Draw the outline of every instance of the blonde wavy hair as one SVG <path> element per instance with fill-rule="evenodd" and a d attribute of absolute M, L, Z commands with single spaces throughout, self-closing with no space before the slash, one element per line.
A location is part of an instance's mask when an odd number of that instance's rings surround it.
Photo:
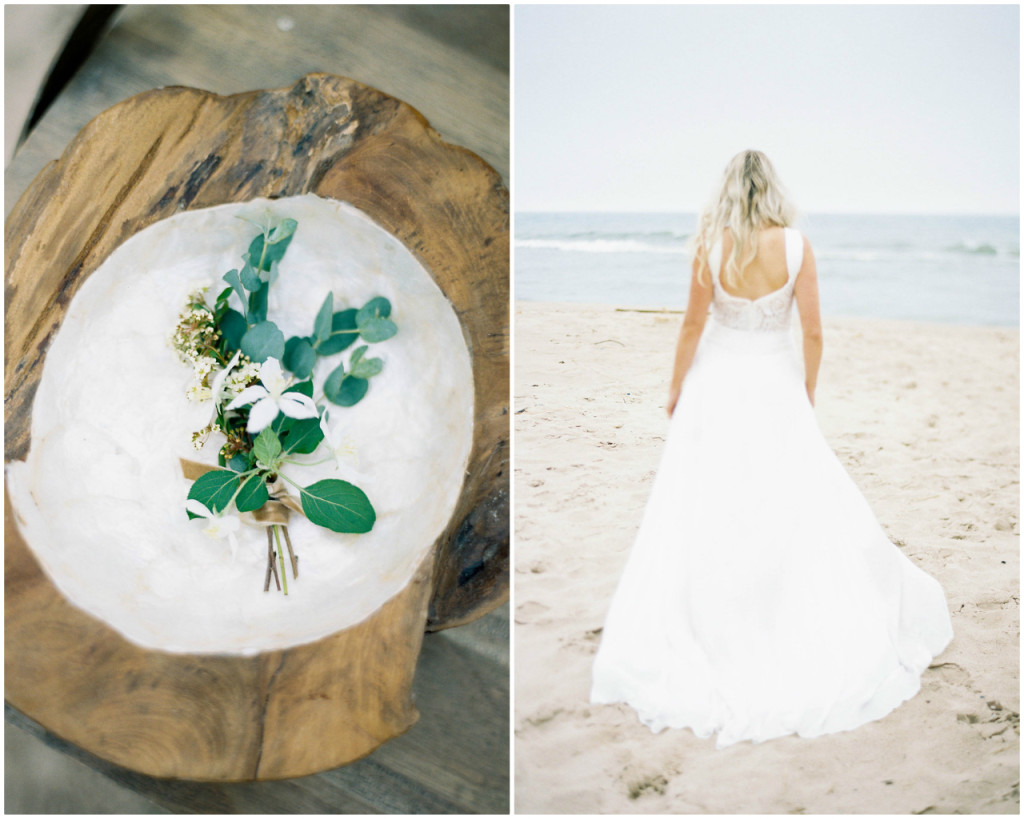
<path fill-rule="evenodd" d="M 768 157 L 760 151 L 746 150 L 733 157 L 726 168 L 719 191 L 700 215 L 697 231 L 691 242 L 691 250 L 695 259 L 701 263 L 699 275 L 711 274 L 707 260 L 712 247 L 721 239 L 725 227 L 729 226 L 733 239 L 732 251 L 723 266 L 722 275 L 731 287 L 736 287 L 742 278 L 742 273 L 757 255 L 758 231 L 771 226 L 789 227 L 796 219 L 796 209 L 789 200 Z"/>

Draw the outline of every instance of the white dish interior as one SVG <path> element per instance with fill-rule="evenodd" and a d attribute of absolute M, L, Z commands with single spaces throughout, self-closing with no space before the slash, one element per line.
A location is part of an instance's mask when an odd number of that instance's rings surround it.
<path fill-rule="evenodd" d="M 307 195 L 183 212 L 140 231 L 112 254 L 78 291 L 48 353 L 33 410 L 30 451 L 25 461 L 7 465 L 8 488 L 24 538 L 54 583 L 70 601 L 142 646 L 173 652 L 249 654 L 310 642 L 362 621 L 403 588 L 447 524 L 461 490 L 473 434 L 473 382 L 470 358 L 459 322 L 451 305 L 423 267 L 402 244 L 351 205 Z M 366 491 L 378 515 L 371 533 L 338 535 L 293 514 L 289 529 L 300 561 L 299 580 L 289 579 L 289 595 L 262 591 L 268 547 L 264 528 L 242 525 L 235 556 L 227 542 L 205 536 L 202 521 L 188 521 L 184 506 L 191 483 L 180 473 L 179 456 L 215 465 L 221 438 L 215 437 L 197 454 L 190 435 L 208 422 L 212 404 L 185 400 L 192 369 L 181 363 L 167 342 L 190 290 L 209 283 L 209 304 L 225 285 L 220 276 L 241 264 L 241 256 L 258 230 L 235 216 L 263 219 L 268 210 L 275 218 L 294 217 L 299 225 L 271 292 L 268 317 L 288 336 L 311 334 L 314 318 L 328 290 L 333 291 L 335 310 L 359 306 L 377 295 L 390 299 L 399 334 L 369 349 L 386 363 L 362 401 L 350 409 L 331 406 L 331 429 L 340 429 L 353 452 L 327 464 L 283 470 L 303 486 L 331 476 L 348 480 Z M 318 363 L 314 376 L 318 398 L 323 379 L 359 345 Z"/>

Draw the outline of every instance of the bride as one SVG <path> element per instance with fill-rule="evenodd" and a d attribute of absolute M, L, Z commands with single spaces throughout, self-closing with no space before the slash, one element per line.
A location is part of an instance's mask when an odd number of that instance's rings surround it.
<path fill-rule="evenodd" d="M 747 150 L 729 162 L 719 193 L 699 220 L 689 300 L 678 342 L 668 404 L 670 428 L 662 459 L 632 552 L 610 606 L 594 667 L 591 700 L 596 703 L 627 702 L 653 731 L 687 726 L 702 738 L 717 732 L 718 747 L 746 740 L 760 741 L 792 733 L 810 737 L 845 730 L 882 717 L 919 691 L 921 673 L 953 637 L 943 589 L 890 542 L 866 502 L 825 441 L 814 418 L 813 403 L 822 345 L 815 260 L 809 242 L 790 226 L 795 215 L 765 154 Z M 802 327 L 803 369 L 789 327 L 794 301 Z"/>

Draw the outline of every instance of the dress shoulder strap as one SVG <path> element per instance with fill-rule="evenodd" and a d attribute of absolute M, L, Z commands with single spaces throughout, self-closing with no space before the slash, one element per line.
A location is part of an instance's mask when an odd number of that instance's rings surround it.
<path fill-rule="evenodd" d="M 789 279 L 792 280 L 798 273 L 802 265 L 804 244 L 802 235 L 797 229 L 785 227 L 785 250 L 787 269 Z"/>

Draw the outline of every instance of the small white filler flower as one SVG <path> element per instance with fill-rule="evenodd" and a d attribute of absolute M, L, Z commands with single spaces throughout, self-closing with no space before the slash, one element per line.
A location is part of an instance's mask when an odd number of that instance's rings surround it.
<path fill-rule="evenodd" d="M 248 419 L 247 430 L 250 434 L 256 434 L 271 424 L 280 412 L 293 419 L 305 419 L 317 417 L 319 413 L 311 398 L 299 392 L 284 392 L 288 385 L 288 380 L 284 375 L 278 360 L 270 357 L 262 365 L 260 371 L 261 385 L 254 385 L 245 389 L 227 406 L 228 410 L 236 409 L 248 403 L 253 403 Z"/>

